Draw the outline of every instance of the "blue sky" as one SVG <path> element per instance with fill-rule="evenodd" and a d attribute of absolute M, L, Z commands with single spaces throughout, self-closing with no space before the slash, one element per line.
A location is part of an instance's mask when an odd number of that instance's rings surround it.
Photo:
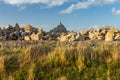
<path fill-rule="evenodd" d="M 41 27 L 46 31 L 47 31 L 58 25 L 60 21 L 65 25 L 68 30 L 71 30 L 78 31 L 82 29 L 89 29 L 97 26 L 104 25 L 109 25 L 118 28 L 120 27 L 120 0 L 0 0 L 0 26 L 4 26 L 8 24 L 14 25 L 16 22 L 20 24 L 20 26 L 23 26 L 27 24 L 30 24 L 35 27 Z"/>

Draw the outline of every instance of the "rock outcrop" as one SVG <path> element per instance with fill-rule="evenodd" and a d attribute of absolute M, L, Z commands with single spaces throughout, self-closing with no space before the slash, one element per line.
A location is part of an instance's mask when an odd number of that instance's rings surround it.
<path fill-rule="evenodd" d="M 43 31 L 43 29 L 41 28 L 36 28 L 32 26 L 29 24 L 22 28 L 20 27 L 18 23 L 16 23 L 14 27 L 12 25 L 8 25 L 5 27 L 1 27 L 0 30 L 0 40 L 44 40 L 51 41 L 49 40 L 58 41 L 63 41 L 61 42 L 66 41 L 67 43 L 67 41 L 71 42 L 76 41 L 93 40 L 97 40 L 112 41 L 120 41 L 120 30 L 109 26 L 103 26 L 96 29 L 85 30 L 81 30 L 79 33 L 72 31 L 67 31 L 67 30 L 63 24 L 61 23 L 55 28 L 51 30 L 48 32 Z"/>

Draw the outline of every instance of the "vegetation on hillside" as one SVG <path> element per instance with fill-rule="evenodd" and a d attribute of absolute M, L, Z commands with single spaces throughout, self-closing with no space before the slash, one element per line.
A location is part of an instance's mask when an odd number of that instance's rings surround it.
<path fill-rule="evenodd" d="M 84 46 L 80 44 L 77 44 L 77 46 L 56 46 L 54 47 L 49 44 L 45 44 L 41 45 L 32 45 L 26 48 L 18 48 L 10 49 L 0 48 L 0 80 L 119 80 L 120 78 L 120 46 L 118 45 L 106 44 L 102 45 L 92 46 L 88 45 Z"/>

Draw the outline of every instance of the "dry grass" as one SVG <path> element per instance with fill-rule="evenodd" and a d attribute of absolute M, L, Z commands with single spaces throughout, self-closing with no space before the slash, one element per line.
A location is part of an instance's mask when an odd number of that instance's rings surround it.
<path fill-rule="evenodd" d="M 120 46 L 116 45 L 112 44 L 114 45 L 109 44 L 97 45 L 93 46 L 89 45 L 84 46 L 80 43 L 75 46 L 59 46 L 51 47 L 51 45 L 50 44 L 38 45 L 32 45 L 29 47 L 24 49 L 20 48 L 12 49 L 9 50 L 1 48 L 0 51 L 0 80 L 50 80 L 74 80 L 72 79 L 79 80 L 118 80 L 120 79 L 119 74 L 120 76 Z"/>

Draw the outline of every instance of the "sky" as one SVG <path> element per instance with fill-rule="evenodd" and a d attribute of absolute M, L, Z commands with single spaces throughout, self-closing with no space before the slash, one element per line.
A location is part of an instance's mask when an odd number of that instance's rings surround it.
<path fill-rule="evenodd" d="M 62 22 L 68 30 L 80 31 L 80 30 L 84 29 L 88 29 L 95 28 L 99 26 L 107 25 L 112 26 L 116 28 L 119 28 L 120 26 L 120 0 L 0 0 L 0 27 L 5 26 L 9 24 L 14 25 L 15 23 L 19 23 L 20 26 L 25 26 L 26 24 L 30 24 L 35 27 L 40 27 L 44 29 L 42 30 L 48 31 L 53 28 L 57 26 L 60 22 Z"/>

